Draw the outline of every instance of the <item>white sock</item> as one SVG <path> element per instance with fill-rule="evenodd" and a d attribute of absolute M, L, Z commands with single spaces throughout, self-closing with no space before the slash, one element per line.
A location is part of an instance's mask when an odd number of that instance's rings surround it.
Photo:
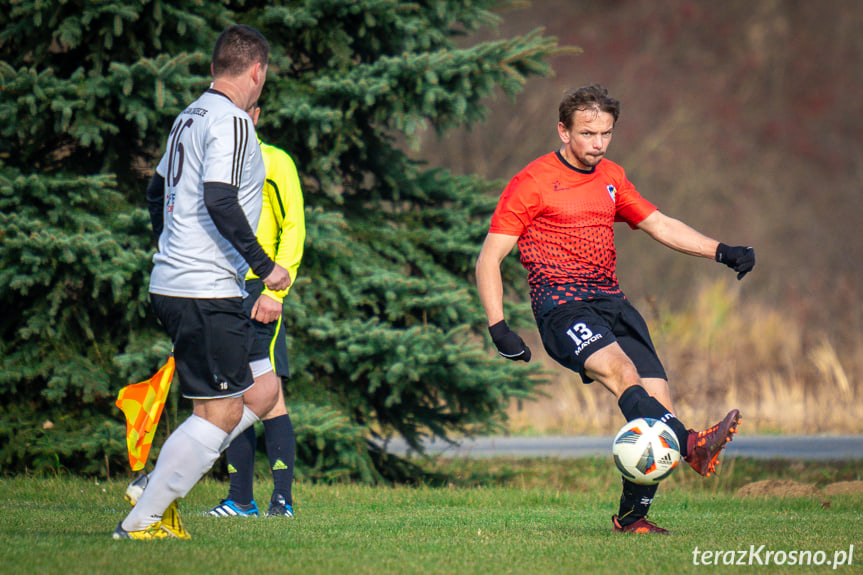
<path fill-rule="evenodd" d="M 225 439 L 220 448 L 220 453 L 224 451 L 231 444 L 233 440 L 246 430 L 246 429 L 254 424 L 259 418 L 249 407 L 244 405 L 243 415 L 239 423 L 230 433 Z"/>
<path fill-rule="evenodd" d="M 228 434 L 212 423 L 196 415 L 192 415 L 179 426 L 164 443 L 154 469 L 149 475 L 148 484 L 135 506 L 122 523 L 122 528 L 128 531 L 142 530 L 161 519 L 164 512 L 175 499 L 184 497 L 198 481 L 216 462 L 220 454 L 220 448 Z"/>

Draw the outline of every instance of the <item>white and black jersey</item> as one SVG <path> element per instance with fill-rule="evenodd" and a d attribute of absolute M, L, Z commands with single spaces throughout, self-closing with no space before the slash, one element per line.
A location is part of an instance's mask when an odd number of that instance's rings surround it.
<path fill-rule="evenodd" d="M 210 88 L 178 116 L 169 135 L 165 152 L 157 168 L 157 178 L 164 181 L 164 194 L 151 209 L 155 227 L 160 206 L 163 226 L 157 230 L 158 244 L 149 289 L 150 293 L 187 298 L 218 298 L 244 296 L 244 278 L 251 264 L 268 274 L 274 264 L 262 251 L 254 236 L 261 210 L 265 169 L 252 120 L 225 95 Z"/>

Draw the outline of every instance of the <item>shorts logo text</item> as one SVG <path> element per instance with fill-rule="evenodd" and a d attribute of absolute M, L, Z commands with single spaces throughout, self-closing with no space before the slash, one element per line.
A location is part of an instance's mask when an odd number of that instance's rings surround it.
<path fill-rule="evenodd" d="M 594 334 L 584 323 L 580 322 L 573 325 L 566 333 L 573 341 L 576 344 L 575 355 L 579 355 L 584 348 L 590 344 L 602 338 L 602 334 Z"/>

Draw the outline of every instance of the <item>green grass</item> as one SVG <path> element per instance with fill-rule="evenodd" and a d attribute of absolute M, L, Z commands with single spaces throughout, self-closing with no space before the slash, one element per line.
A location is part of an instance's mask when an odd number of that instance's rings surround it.
<path fill-rule="evenodd" d="M 446 487 L 381 487 L 299 484 L 295 487 L 296 519 L 210 519 L 200 514 L 224 496 L 226 485 L 209 479 L 199 484 L 179 506 L 192 541 L 112 541 L 110 533 L 129 508 L 121 498 L 127 479 L 106 482 L 64 477 L 21 477 L 0 479 L 0 573 L 123 573 L 134 575 L 181 573 L 247 574 L 274 573 L 457 573 L 462 574 L 629 573 L 827 573 L 832 567 L 722 566 L 693 565 L 693 550 L 740 551 L 763 545 L 766 551 L 825 551 L 827 560 L 854 545 L 854 564 L 837 568 L 836 573 L 863 573 L 863 494 L 822 497 L 740 499 L 733 494 L 740 485 L 753 480 L 779 478 L 811 482 L 820 487 L 835 480 L 863 480 L 863 463 L 817 464 L 731 460 L 722 477 L 702 480 L 688 470 L 674 474 L 663 486 L 653 508 L 653 518 L 677 533 L 670 537 L 617 535 L 610 532 L 610 516 L 615 513 L 619 487 L 606 459 L 563 460 L 441 460 L 434 469 L 452 478 Z M 264 499 L 268 486 L 262 481 L 255 486 Z"/>

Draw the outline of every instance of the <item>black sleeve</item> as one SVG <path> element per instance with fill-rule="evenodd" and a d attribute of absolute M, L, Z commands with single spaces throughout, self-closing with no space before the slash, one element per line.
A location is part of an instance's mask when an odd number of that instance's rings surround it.
<path fill-rule="evenodd" d="M 146 189 L 146 199 L 151 222 L 152 229 L 157 245 L 163 229 L 164 223 L 164 178 L 156 172 L 155 172 L 149 184 Z"/>
<path fill-rule="evenodd" d="M 265 252 L 258 241 L 239 203 L 237 195 L 238 187 L 218 182 L 205 182 L 203 186 L 204 203 L 217 229 L 230 243 L 245 260 L 258 278 L 265 278 L 275 269 L 275 263 Z"/>

